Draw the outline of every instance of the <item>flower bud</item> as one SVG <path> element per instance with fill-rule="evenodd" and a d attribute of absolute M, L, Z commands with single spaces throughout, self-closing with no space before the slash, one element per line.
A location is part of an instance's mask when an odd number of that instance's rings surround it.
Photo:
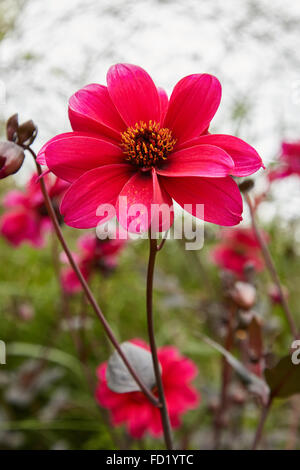
<path fill-rule="evenodd" d="M 231 290 L 230 293 L 232 299 L 237 305 L 239 307 L 245 310 L 248 310 L 252 308 L 256 301 L 256 291 L 255 287 L 251 284 L 244 282 L 238 281 Z"/>
<path fill-rule="evenodd" d="M 7 120 L 6 126 L 6 130 L 7 140 L 15 142 L 17 139 L 17 133 L 19 125 L 18 122 L 18 115 L 17 113 L 13 115 Z"/>
<path fill-rule="evenodd" d="M 23 163 L 25 155 L 23 149 L 15 143 L 11 142 L 0 142 L 0 179 L 2 179 L 17 172 L 19 170 Z"/>
<path fill-rule="evenodd" d="M 242 193 L 245 193 L 251 190 L 254 186 L 254 181 L 251 179 L 247 179 L 245 180 L 239 184 L 239 188 Z"/>
<path fill-rule="evenodd" d="M 254 310 L 250 310 L 244 311 L 246 310 L 242 310 L 239 312 L 238 319 L 238 330 L 236 331 L 236 335 L 239 340 L 244 340 L 245 338 L 245 331 L 249 326 L 255 314 Z"/>
<path fill-rule="evenodd" d="M 6 126 L 6 130 L 7 140 L 15 143 L 21 146 L 28 146 L 32 144 L 36 137 L 37 133 L 37 127 L 31 119 L 20 125 L 19 126 L 18 115 L 17 113 L 10 117 L 7 121 Z"/>
<path fill-rule="evenodd" d="M 37 134 L 37 128 L 33 121 L 29 120 L 24 123 L 18 127 L 18 132 L 17 130 L 18 138 L 18 143 L 21 145 L 31 145 L 35 139 L 35 138 Z"/>

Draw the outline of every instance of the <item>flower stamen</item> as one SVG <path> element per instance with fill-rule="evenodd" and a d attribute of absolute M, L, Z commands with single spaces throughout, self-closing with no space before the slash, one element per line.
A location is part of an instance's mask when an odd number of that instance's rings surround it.
<path fill-rule="evenodd" d="M 176 138 L 173 138 L 171 130 L 167 128 L 160 128 L 160 125 L 154 121 L 150 120 L 148 124 L 142 121 L 136 123 L 134 127 L 128 127 L 126 131 L 121 134 L 121 145 L 127 158 L 126 159 L 135 165 L 142 168 L 150 168 L 157 165 L 167 159 L 167 155 L 172 151 L 176 142 Z"/>

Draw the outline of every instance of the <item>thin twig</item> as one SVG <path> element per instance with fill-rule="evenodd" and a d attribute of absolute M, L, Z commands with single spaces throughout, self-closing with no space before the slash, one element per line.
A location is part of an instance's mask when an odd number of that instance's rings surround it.
<path fill-rule="evenodd" d="M 259 244 L 267 267 L 269 271 L 273 281 L 277 287 L 280 297 L 280 302 L 286 317 L 292 334 L 294 338 L 298 338 L 298 330 L 295 322 L 291 312 L 278 275 L 277 271 L 266 243 L 257 225 L 255 216 L 255 212 L 250 198 L 246 192 L 245 197 L 246 201 L 249 207 L 252 222 L 252 226 Z"/>

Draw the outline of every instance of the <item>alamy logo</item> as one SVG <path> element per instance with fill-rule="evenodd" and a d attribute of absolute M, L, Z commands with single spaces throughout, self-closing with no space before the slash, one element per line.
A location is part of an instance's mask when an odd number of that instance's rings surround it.
<path fill-rule="evenodd" d="M 0 364 L 6 364 L 6 346 L 4 341 L 0 340 Z"/>
<path fill-rule="evenodd" d="M 291 348 L 294 349 L 296 350 L 292 353 L 292 362 L 295 366 L 296 365 L 300 364 L 300 340 L 296 340 L 292 343 Z"/>

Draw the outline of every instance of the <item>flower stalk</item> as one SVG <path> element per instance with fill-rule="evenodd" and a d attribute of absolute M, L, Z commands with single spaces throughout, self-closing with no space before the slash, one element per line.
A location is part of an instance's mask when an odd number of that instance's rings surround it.
<path fill-rule="evenodd" d="M 245 198 L 249 208 L 252 224 L 253 229 L 261 249 L 262 254 L 273 281 L 277 288 L 280 296 L 280 302 L 284 312 L 292 334 L 295 339 L 298 337 L 298 330 L 295 322 L 289 307 L 283 288 L 281 284 L 280 279 L 273 261 L 269 250 L 266 243 L 262 237 L 256 221 L 254 208 L 251 200 L 248 194 L 246 192 Z"/>
<path fill-rule="evenodd" d="M 164 435 L 165 443 L 168 450 L 172 450 L 173 448 L 170 420 L 167 407 L 164 391 L 158 357 L 154 331 L 153 310 L 153 282 L 155 262 L 157 253 L 162 247 L 162 245 L 157 246 L 156 238 L 152 237 L 151 228 L 149 230 L 149 238 L 150 246 L 147 276 L 146 303 L 147 311 L 147 321 L 148 333 L 154 369 L 159 398 L 161 405 L 160 412 Z"/>
<path fill-rule="evenodd" d="M 257 429 L 255 435 L 252 447 L 252 450 L 256 450 L 262 438 L 264 425 L 268 416 L 272 403 L 272 398 L 270 398 L 267 404 L 262 408 L 260 417 Z"/>
<path fill-rule="evenodd" d="M 221 442 L 222 433 L 224 426 L 224 418 L 226 415 L 229 403 L 228 396 L 228 389 L 230 384 L 232 373 L 232 368 L 225 357 L 222 357 L 222 380 L 220 397 L 220 401 L 216 415 L 215 422 L 214 449 L 217 450 L 219 449 Z M 232 302 L 229 307 L 228 314 L 228 318 L 227 331 L 225 343 L 225 349 L 229 352 L 231 351 L 233 346 L 234 340 L 234 322 L 236 311 L 236 307 Z"/>

